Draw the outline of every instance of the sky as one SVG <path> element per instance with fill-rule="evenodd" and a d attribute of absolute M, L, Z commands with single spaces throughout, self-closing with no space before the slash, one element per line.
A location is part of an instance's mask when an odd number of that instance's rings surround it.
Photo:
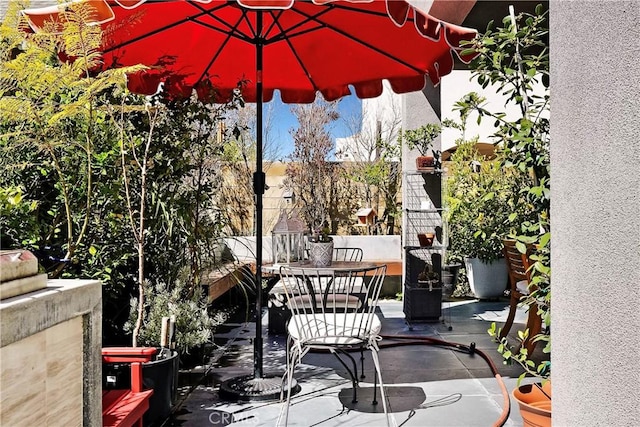
<path fill-rule="evenodd" d="M 271 126 L 268 137 L 271 144 L 279 146 L 277 150 L 279 159 L 285 158 L 293 152 L 293 140 L 289 131 L 293 128 L 297 128 L 297 121 L 295 117 L 291 112 L 291 107 L 296 104 L 283 104 L 276 92 L 272 101 L 265 103 L 263 112 L 266 123 L 268 114 L 270 114 Z M 341 118 L 330 127 L 329 131 L 333 138 L 351 136 L 353 132 L 347 122 L 361 116 L 361 100 L 354 95 L 350 95 L 339 100 L 338 109 Z"/>

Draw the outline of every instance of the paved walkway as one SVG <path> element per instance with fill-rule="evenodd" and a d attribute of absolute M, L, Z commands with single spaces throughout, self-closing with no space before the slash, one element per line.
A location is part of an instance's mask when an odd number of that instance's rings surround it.
<path fill-rule="evenodd" d="M 499 385 L 485 360 L 477 354 L 473 355 L 448 347 L 429 345 L 394 345 L 397 341 L 387 337 L 381 341 L 380 359 L 390 410 L 398 426 L 492 426 L 503 413 L 504 400 Z M 253 373 L 252 340 L 255 328 L 253 323 L 229 325 L 227 332 L 216 335 L 216 340 L 225 346 L 198 386 L 192 389 L 166 426 L 194 426 L 225 425 L 231 422 L 233 426 L 275 426 L 281 406 L 281 402 L 250 402 L 234 403 L 222 401 L 218 395 L 219 384 L 227 379 Z M 370 356 L 365 353 L 365 379 L 360 383 L 359 404 L 351 404 L 351 383 L 345 370 L 331 354 L 309 353 L 297 368 L 295 376 L 302 389 L 291 401 L 289 426 L 386 426 L 382 405 L 371 406 L 373 371 Z M 498 302 L 469 301 L 442 303 L 445 323 L 416 324 L 410 329 L 405 322 L 401 301 L 381 301 L 380 306 L 383 323 L 382 334 L 389 337 L 403 335 L 432 338 L 468 345 L 472 342 L 494 360 L 509 392 L 515 387 L 520 368 L 516 366 L 505 366 L 486 331 L 493 321 L 505 322 L 509 304 L 506 300 Z M 281 376 L 285 366 L 284 336 L 267 336 L 265 327 L 264 373 Z M 505 426 L 518 426 L 522 423 L 516 403 L 511 399 L 511 412 Z M 519 324 L 525 322 L 525 312 L 516 315 L 513 332 Z"/>

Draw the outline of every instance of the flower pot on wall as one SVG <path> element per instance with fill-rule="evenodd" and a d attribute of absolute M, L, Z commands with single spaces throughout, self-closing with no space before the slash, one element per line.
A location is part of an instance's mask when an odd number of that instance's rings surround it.
<path fill-rule="evenodd" d="M 312 265 L 318 267 L 326 267 L 330 266 L 332 261 L 333 255 L 333 241 L 328 242 L 309 242 L 309 260 Z"/>
<path fill-rule="evenodd" d="M 530 384 L 522 385 L 512 392 L 513 397 L 518 403 L 524 427 L 544 427 L 551 426 L 551 382 L 548 381 L 543 384 Z"/>
<path fill-rule="evenodd" d="M 506 289 L 508 275 L 506 263 L 503 257 L 490 263 L 483 262 L 478 258 L 465 258 L 465 267 L 471 290 L 478 299 L 491 299 L 501 297 Z"/>

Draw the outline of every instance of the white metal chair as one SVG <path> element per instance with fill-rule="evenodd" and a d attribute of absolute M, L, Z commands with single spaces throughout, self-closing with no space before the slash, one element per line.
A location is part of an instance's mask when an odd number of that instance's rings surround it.
<path fill-rule="evenodd" d="M 356 362 L 348 351 L 370 349 L 375 368 L 374 380 L 373 405 L 377 404 L 376 397 L 376 388 L 379 381 L 383 406 L 388 425 L 395 425 L 393 418 L 388 412 L 378 356 L 378 344 L 381 321 L 375 313 L 381 288 L 386 272 L 386 265 L 373 266 L 362 268 L 305 268 L 284 266 L 280 268 L 281 282 L 284 286 L 288 305 L 292 313 L 287 329 L 288 334 L 287 347 L 287 369 L 282 380 L 288 382 L 286 402 L 283 406 L 278 421 L 279 426 L 283 417 L 287 425 L 291 394 L 292 379 L 296 366 L 311 349 L 325 349 L 334 354 L 350 375 L 353 386 L 353 403 L 357 402 L 357 389 L 358 383 Z M 348 357 L 352 363 L 352 370 L 342 358 L 341 355 Z"/>

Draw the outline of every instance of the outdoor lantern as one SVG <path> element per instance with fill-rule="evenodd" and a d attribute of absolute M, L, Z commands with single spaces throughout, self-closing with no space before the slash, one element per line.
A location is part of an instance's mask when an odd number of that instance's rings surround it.
<path fill-rule="evenodd" d="M 283 210 L 272 232 L 272 246 L 273 260 L 275 264 L 286 264 L 303 260 L 304 258 L 304 237 L 306 230 L 306 226 L 294 210 L 290 216 L 285 209 Z"/>

